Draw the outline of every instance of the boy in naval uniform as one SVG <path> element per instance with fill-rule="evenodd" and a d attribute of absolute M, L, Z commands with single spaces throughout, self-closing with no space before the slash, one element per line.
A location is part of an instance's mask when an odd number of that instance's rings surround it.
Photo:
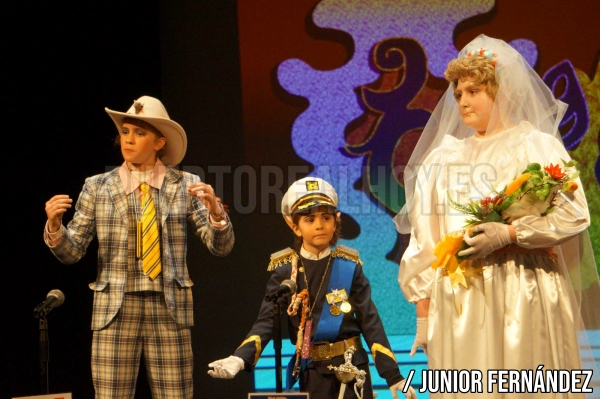
<path fill-rule="evenodd" d="M 266 288 L 267 294 L 275 292 L 284 284 L 298 287 L 292 296 L 286 295 L 278 299 L 280 308 L 286 310 L 291 342 L 297 347 L 288 367 L 288 391 L 299 379 L 300 391 L 309 393 L 311 399 L 337 398 L 341 389 L 345 389 L 344 398 L 373 398 L 372 383 L 369 373 L 368 354 L 362 344 L 362 334 L 373 357 L 378 374 L 387 382 L 393 397 L 397 399 L 397 391 L 402 391 L 406 381 L 400 372 L 376 307 L 371 298 L 370 284 L 363 271 L 358 251 L 342 245 L 334 247 L 341 233 L 341 216 L 337 210 L 338 198 L 334 188 L 325 180 L 314 177 L 306 177 L 293 183 L 282 199 L 282 214 L 296 237 L 296 249 L 288 248 L 272 254 L 268 270 L 272 272 Z M 215 378 L 232 378 L 241 370 L 252 371 L 265 347 L 273 336 L 273 303 L 268 294 L 263 301 L 258 317 L 246 338 L 230 357 L 210 363 L 208 373 Z M 348 384 L 348 390 L 335 375 L 350 368 L 355 369 L 356 375 L 365 377 Z M 405 395 L 408 399 L 417 397 L 410 386 Z"/>

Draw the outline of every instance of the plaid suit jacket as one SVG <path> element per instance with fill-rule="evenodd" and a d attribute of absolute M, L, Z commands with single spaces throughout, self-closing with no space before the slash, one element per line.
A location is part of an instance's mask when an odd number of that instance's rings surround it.
<path fill-rule="evenodd" d="M 117 169 L 87 178 L 77 201 L 73 218 L 63 230 L 62 238 L 51 250 L 58 260 L 65 264 L 75 263 L 83 257 L 92 239 L 97 236 L 99 245 L 96 281 L 89 285 L 94 292 L 92 330 L 102 329 L 114 318 L 122 304 L 128 268 L 128 201 Z M 185 326 L 193 326 L 193 302 L 191 288 L 193 284 L 189 277 L 186 260 L 187 248 L 187 225 L 191 224 L 195 233 L 214 255 L 223 256 L 228 255 L 234 244 L 234 235 L 231 223 L 221 230 L 215 229 L 210 223 L 208 210 L 197 197 L 190 196 L 186 190 L 187 186 L 200 181 L 199 177 L 190 173 L 168 167 L 159 196 L 158 206 L 160 210 L 163 287 L 167 307 L 176 322 Z"/>

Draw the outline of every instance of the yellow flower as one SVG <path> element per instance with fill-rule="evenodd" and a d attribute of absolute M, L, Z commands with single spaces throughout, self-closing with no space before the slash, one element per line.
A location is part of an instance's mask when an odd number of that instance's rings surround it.
<path fill-rule="evenodd" d="M 524 182 L 525 182 L 531 177 L 531 173 L 524 173 L 511 182 L 507 187 L 505 193 L 508 196 L 512 194 L 520 188 Z"/>
<path fill-rule="evenodd" d="M 572 181 L 568 181 L 565 185 L 563 191 L 566 192 L 571 192 L 571 193 L 578 189 L 578 185 L 576 182 Z"/>
<path fill-rule="evenodd" d="M 441 267 L 445 268 L 451 280 L 453 287 L 457 287 L 458 283 L 468 289 L 468 285 L 455 255 L 462 245 L 464 232 L 462 231 L 455 231 L 446 235 L 438 242 L 433 251 L 437 259 L 432 264 L 432 268 L 435 269 Z"/>

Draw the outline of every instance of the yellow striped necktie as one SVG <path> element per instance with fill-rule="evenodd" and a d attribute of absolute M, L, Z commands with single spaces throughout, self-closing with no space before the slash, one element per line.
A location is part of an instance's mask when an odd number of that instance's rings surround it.
<path fill-rule="evenodd" d="M 150 188 L 147 183 L 142 183 L 140 187 L 142 192 L 142 269 L 153 281 L 161 271 L 160 245 L 158 225 L 156 218 L 156 210 Z"/>

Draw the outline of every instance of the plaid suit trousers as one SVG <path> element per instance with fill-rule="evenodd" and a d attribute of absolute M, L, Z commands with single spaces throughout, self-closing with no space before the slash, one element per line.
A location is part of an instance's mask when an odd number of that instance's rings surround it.
<path fill-rule="evenodd" d="M 105 328 L 93 332 L 92 353 L 92 375 L 97 399 L 133 399 L 138 375 L 140 360 L 143 353 L 149 383 L 154 399 L 191 399 L 193 395 L 193 358 L 190 327 L 179 326 L 168 312 L 162 292 L 141 291 L 143 292 L 126 293 L 119 313 Z"/>

